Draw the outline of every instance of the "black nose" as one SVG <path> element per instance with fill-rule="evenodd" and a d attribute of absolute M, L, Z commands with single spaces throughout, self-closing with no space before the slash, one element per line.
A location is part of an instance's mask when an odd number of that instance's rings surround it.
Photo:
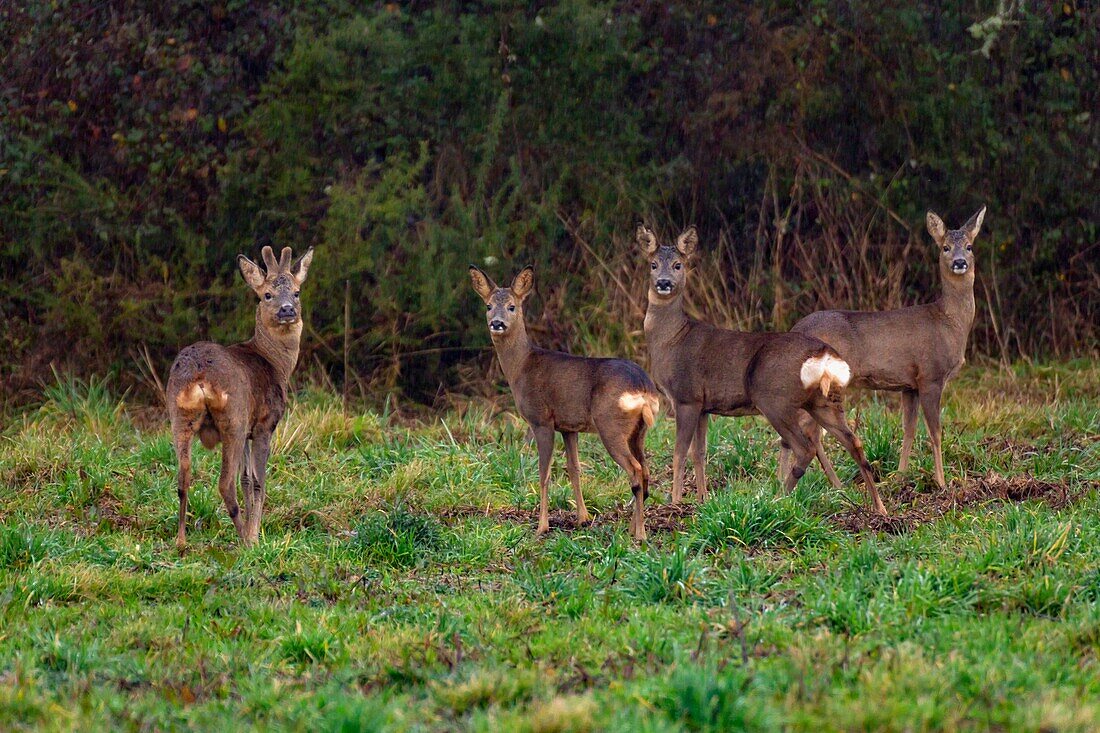
<path fill-rule="evenodd" d="M 505 330 L 505 324 L 502 320 L 494 319 L 489 324 L 490 330 L 495 331 L 501 331 Z"/>
<path fill-rule="evenodd" d="M 655 284 L 658 290 L 671 290 L 673 285 L 671 279 L 658 279 Z"/>
<path fill-rule="evenodd" d="M 953 260 L 952 265 L 953 269 L 967 269 L 968 265 L 967 261 L 962 258 L 957 258 Z"/>
<path fill-rule="evenodd" d="M 279 319 L 292 319 L 296 317 L 296 310 L 293 305 L 284 304 L 278 309 L 276 316 Z"/>

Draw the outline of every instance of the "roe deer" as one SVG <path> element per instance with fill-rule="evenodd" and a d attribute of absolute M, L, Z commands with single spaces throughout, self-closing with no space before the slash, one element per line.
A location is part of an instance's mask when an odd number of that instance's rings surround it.
<path fill-rule="evenodd" d="M 792 490 L 815 454 L 811 437 L 800 425 L 801 416 L 806 416 L 838 438 L 856 461 L 876 512 L 886 514 L 859 439 L 850 429 L 844 416 L 843 393 L 849 381 L 849 367 L 831 347 L 816 338 L 786 333 L 748 333 L 722 329 L 687 316 L 683 302 L 690 258 L 699 242 L 695 227 L 688 227 L 672 245 L 660 245 L 653 230 L 639 224 L 635 237 L 650 259 L 650 282 L 644 328 L 653 376 L 674 406 L 676 429 L 673 463 L 673 503 L 681 501 L 686 457 L 692 446 L 699 502 L 706 498 L 705 468 L 707 415 L 738 416 L 761 413 L 781 436 L 783 445 L 794 451 L 795 465 L 785 479 L 785 489 Z"/>
<path fill-rule="evenodd" d="M 184 348 L 173 363 L 165 390 L 174 447 L 178 458 L 178 485 L 179 507 L 177 546 L 182 549 L 186 543 L 186 520 L 191 473 L 191 445 L 196 433 L 206 449 L 222 442 L 222 457 L 218 488 L 240 539 L 246 544 L 257 542 L 265 496 L 265 475 L 272 434 L 285 409 L 287 384 L 298 359 L 302 322 L 299 293 L 312 259 L 312 248 L 291 265 L 292 248 L 284 247 L 277 262 L 270 246 L 261 250 L 266 272 L 242 254 L 237 257 L 242 277 L 260 298 L 256 311 L 254 335 L 250 341 L 225 347 L 211 342 L 198 342 Z M 238 475 L 245 501 L 245 517 L 241 519 L 237 495 Z"/>
<path fill-rule="evenodd" d="M 795 324 L 792 331 L 817 337 L 831 345 L 851 365 L 853 389 L 901 391 L 904 432 L 898 470 L 906 471 L 916 431 L 919 405 L 924 414 L 934 459 L 935 481 L 940 488 L 945 488 L 941 443 L 940 405 L 944 386 L 963 366 L 968 337 L 975 314 L 973 244 L 980 230 L 986 210 L 984 206 L 959 229 L 948 231 L 940 217 L 931 211 L 927 212 L 927 229 L 940 250 L 941 297 L 932 303 L 887 311 L 869 312 L 831 310 L 812 313 Z M 780 460 L 781 472 L 786 462 L 785 451 Z M 820 430 L 812 429 L 816 439 L 820 440 Z"/>
<path fill-rule="evenodd" d="M 597 432 L 608 452 L 629 476 L 634 500 L 630 528 L 634 539 L 645 540 L 644 507 L 650 477 L 644 446 L 645 435 L 660 407 L 656 387 L 641 367 L 626 359 L 581 357 L 537 347 L 531 343 L 525 328 L 523 304 L 535 284 L 533 268 L 525 267 L 507 288 L 499 288 L 485 273 L 471 264 L 469 271 L 474 290 L 486 303 L 486 318 L 493 346 L 520 413 L 532 428 L 539 455 L 540 506 L 537 532 L 541 535 L 548 531 L 548 485 L 556 430 L 563 436 L 568 472 L 575 498 L 578 526 L 590 519 L 581 493 L 577 433 Z"/>

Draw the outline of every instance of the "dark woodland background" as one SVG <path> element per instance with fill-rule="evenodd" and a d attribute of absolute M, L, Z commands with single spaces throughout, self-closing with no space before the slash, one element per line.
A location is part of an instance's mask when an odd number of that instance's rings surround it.
<path fill-rule="evenodd" d="M 235 270 L 237 252 L 256 258 L 262 245 L 318 248 L 303 296 L 308 322 L 298 378 L 342 387 L 345 281 L 351 294 L 350 385 L 368 401 L 392 391 L 428 403 L 447 390 L 484 390 L 491 361 L 481 307 L 467 284 L 466 263 L 476 262 L 502 281 L 527 262 L 536 265 L 538 289 L 529 318 L 540 343 L 582 353 L 643 355 L 644 263 L 631 242 L 634 223 L 643 218 L 669 237 L 689 222 L 699 226 L 704 252 L 691 296 L 699 312 L 718 322 L 750 329 L 783 329 L 820 306 L 885 308 L 931 300 L 938 292 L 936 254 L 922 222 L 931 208 L 955 228 L 983 204 L 990 207 L 976 248 L 978 315 L 971 341 L 971 358 L 1059 358 L 1097 355 L 1100 308 L 1098 91 L 1100 87 L 1100 11 L 1084 2 L 778 2 L 351 3 L 344 0 L 136 2 L 59 0 L 4 4 L 0 11 L 0 384 L 6 406 L 27 401 L 58 371 L 103 376 L 140 399 L 155 400 L 150 369 L 164 376 L 177 348 L 196 339 L 235 340 L 250 335 L 254 298 Z"/>

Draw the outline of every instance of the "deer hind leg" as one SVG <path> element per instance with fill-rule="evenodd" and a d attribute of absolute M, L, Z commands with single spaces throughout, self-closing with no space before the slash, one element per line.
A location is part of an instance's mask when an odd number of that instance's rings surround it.
<path fill-rule="evenodd" d="M 576 522 L 578 526 L 590 523 L 590 516 L 586 507 L 581 489 L 578 443 L 578 434 L 574 432 L 562 432 L 564 449 L 566 456 L 567 470 L 574 494 L 576 509 Z"/>
<path fill-rule="evenodd" d="M 177 490 L 179 501 L 178 525 L 176 543 L 178 549 L 182 550 L 186 545 L 186 521 L 188 509 L 188 494 L 192 479 L 191 462 L 192 443 L 195 436 L 197 423 L 201 421 L 201 413 L 197 419 L 190 419 L 184 418 L 179 426 L 173 425 L 174 445 L 178 463 L 177 482 Z"/>
<path fill-rule="evenodd" d="M 641 466 L 641 492 L 634 494 L 632 505 L 631 532 L 636 539 L 642 540 L 646 539 L 644 504 L 649 495 L 650 472 L 646 455 L 644 441 L 648 428 L 643 418 L 639 420 L 628 442 L 631 453 Z"/>
<path fill-rule="evenodd" d="M 932 449 L 934 461 L 935 479 L 938 486 L 942 489 L 946 488 L 943 464 L 941 438 L 941 420 L 940 416 L 942 387 L 930 386 L 922 389 L 919 394 L 920 405 L 922 409 Z"/>
<path fill-rule="evenodd" d="M 904 390 L 901 395 L 903 430 L 903 439 L 899 462 L 899 471 L 907 471 L 910 455 L 916 435 L 918 416 L 918 393 L 914 390 Z"/>
<path fill-rule="evenodd" d="M 228 513 L 241 540 L 248 544 L 245 521 L 241 514 L 237 494 L 237 488 L 240 469 L 246 439 L 245 435 L 228 435 L 223 431 L 223 440 L 221 469 L 218 481 L 218 488 Z"/>
<path fill-rule="evenodd" d="M 266 499 L 266 467 L 270 453 L 270 435 L 256 435 L 251 442 L 251 461 L 244 467 L 251 469 L 252 506 L 246 519 L 248 540 L 254 543 L 258 541 L 264 507 Z"/>
<path fill-rule="evenodd" d="M 757 407 L 780 436 L 782 448 L 790 452 L 793 458 L 789 471 L 781 477 L 784 483 L 784 489 L 789 494 L 804 474 L 814 455 L 814 450 L 810 440 L 802 430 L 797 413 L 776 409 L 761 405 Z"/>
<path fill-rule="evenodd" d="M 830 403 L 813 408 L 812 414 L 815 420 L 841 443 L 858 465 L 864 482 L 868 490 L 874 511 L 881 515 L 886 516 L 887 512 L 882 502 L 875 483 L 871 467 L 864 453 L 861 440 L 853 433 L 846 420 L 842 406 Z"/>
<path fill-rule="evenodd" d="M 637 430 L 637 424 L 631 427 L 629 421 L 616 420 L 614 424 L 600 427 L 599 434 L 604 445 L 611 457 L 626 472 L 629 479 L 633 496 L 633 511 L 630 526 L 632 534 L 637 541 L 646 539 L 644 520 L 645 483 L 643 465 L 635 455 L 630 445 L 631 440 L 630 436 Z"/>
<path fill-rule="evenodd" d="M 824 448 L 823 441 L 823 430 L 808 413 L 804 412 L 800 415 L 800 426 L 811 443 L 818 461 L 831 484 L 836 489 L 842 488 L 842 484 L 836 473 L 835 469 Z"/>

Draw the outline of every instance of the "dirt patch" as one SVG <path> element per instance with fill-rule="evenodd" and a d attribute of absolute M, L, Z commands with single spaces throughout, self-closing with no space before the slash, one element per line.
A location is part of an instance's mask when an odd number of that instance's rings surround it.
<path fill-rule="evenodd" d="M 682 530 L 688 519 L 695 514 L 696 504 L 682 502 L 678 504 L 646 504 L 646 532 L 668 533 Z M 445 509 L 437 515 L 444 521 L 479 516 L 490 517 L 494 520 L 530 526 L 534 530 L 538 520 L 538 511 L 510 507 L 498 509 L 488 509 L 467 506 Z M 549 511 L 549 524 L 551 529 L 572 531 L 581 528 L 576 523 L 576 515 L 573 510 L 556 509 Z M 630 510 L 622 507 L 594 515 L 591 526 L 628 525 Z"/>
<path fill-rule="evenodd" d="M 1020 502 L 1036 499 L 1058 510 L 1075 502 L 1092 489 L 1100 486 L 1100 482 L 1091 482 L 1073 490 L 1066 481 L 1054 482 L 1046 481 L 1023 475 L 1004 477 L 994 473 L 971 478 L 962 483 L 954 482 L 945 489 L 937 489 L 930 493 L 919 492 L 914 484 L 906 484 L 895 497 L 895 503 L 904 507 L 887 517 L 872 514 L 862 507 L 847 510 L 832 517 L 833 523 L 850 533 L 879 532 L 900 534 L 937 519 L 951 511 L 994 502 Z"/>

